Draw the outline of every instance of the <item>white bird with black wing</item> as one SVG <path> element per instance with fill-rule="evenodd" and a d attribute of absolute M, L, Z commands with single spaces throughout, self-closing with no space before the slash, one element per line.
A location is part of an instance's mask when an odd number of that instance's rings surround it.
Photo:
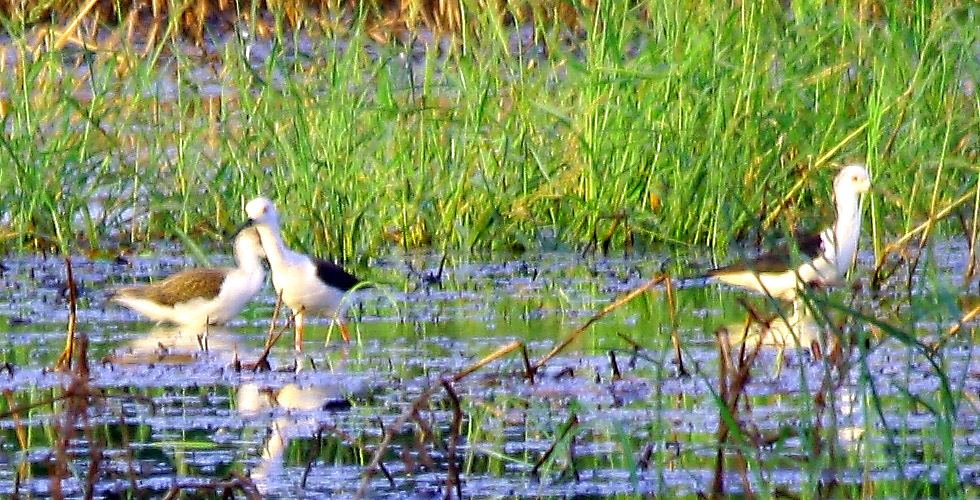
<path fill-rule="evenodd" d="M 362 281 L 332 262 L 298 253 L 286 247 L 282 238 L 278 213 L 272 201 L 259 197 L 247 202 L 245 209 L 248 220 L 243 224 L 243 228 L 254 227 L 259 233 L 271 269 L 273 285 L 282 302 L 292 310 L 295 323 L 294 347 L 298 351 L 302 351 L 305 317 L 308 313 L 319 313 L 327 315 L 337 322 L 344 340 L 350 342 L 349 332 L 343 321 L 343 299 L 346 293 L 357 287 Z"/>
<path fill-rule="evenodd" d="M 836 219 L 832 226 L 817 234 L 802 237 L 795 243 L 802 261 L 794 264 L 791 250 L 788 246 L 760 256 L 747 262 L 714 269 L 707 272 L 705 276 L 716 281 L 761 293 L 783 300 L 795 300 L 801 287 L 808 286 L 828 286 L 839 284 L 844 278 L 856 255 L 861 228 L 862 207 L 861 196 L 869 190 L 871 185 L 870 175 L 863 165 L 851 165 L 842 168 L 835 178 L 833 185 Z"/>
<path fill-rule="evenodd" d="M 203 330 L 209 325 L 221 325 L 234 318 L 264 285 L 265 271 L 261 262 L 264 257 L 264 252 L 258 232 L 253 229 L 235 235 L 234 250 L 237 268 L 198 268 L 181 271 L 155 283 L 120 288 L 113 292 L 110 300 L 125 306 L 157 322 L 166 322 Z"/>

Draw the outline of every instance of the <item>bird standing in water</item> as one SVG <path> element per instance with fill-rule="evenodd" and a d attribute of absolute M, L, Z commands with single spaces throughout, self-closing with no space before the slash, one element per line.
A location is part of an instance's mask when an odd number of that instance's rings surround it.
<path fill-rule="evenodd" d="M 265 257 L 258 230 L 251 229 L 237 234 L 234 241 L 234 251 L 237 267 L 229 268 L 197 268 L 181 271 L 155 283 L 118 288 L 109 299 L 125 306 L 157 322 L 166 322 L 202 330 L 208 326 L 224 324 L 236 316 L 264 285 L 265 273 L 261 260 Z"/>
<path fill-rule="evenodd" d="M 816 234 L 800 237 L 795 245 L 804 260 L 793 264 L 791 248 L 784 247 L 746 262 L 713 269 L 707 272 L 705 277 L 723 283 L 762 293 L 781 300 L 795 300 L 801 287 L 808 286 L 828 286 L 840 284 L 856 256 L 861 228 L 862 207 L 861 196 L 869 190 L 871 185 L 870 175 L 863 165 L 851 165 L 842 168 L 835 178 L 833 184 L 836 219 L 833 225 Z"/>
<path fill-rule="evenodd" d="M 282 302 L 293 311 L 295 324 L 294 348 L 298 351 L 302 351 L 305 318 L 308 313 L 320 313 L 328 315 L 337 322 L 344 340 L 350 342 L 350 334 L 343 320 L 343 298 L 346 293 L 357 287 L 362 281 L 332 262 L 298 253 L 286 247 L 281 236 L 279 216 L 273 201 L 260 197 L 247 202 L 245 209 L 248 219 L 241 228 L 253 228 L 258 231 L 271 269 L 273 285 Z"/>

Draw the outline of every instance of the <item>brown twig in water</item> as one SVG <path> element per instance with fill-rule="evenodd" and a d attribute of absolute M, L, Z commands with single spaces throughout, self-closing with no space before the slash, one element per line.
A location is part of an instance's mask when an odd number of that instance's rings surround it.
<path fill-rule="evenodd" d="M 524 344 L 519 341 L 512 341 L 463 370 L 459 372 L 451 378 L 453 382 L 457 382 L 474 372 L 482 368 L 486 365 L 520 348 Z"/>
<path fill-rule="evenodd" d="M 446 489 L 444 497 L 447 500 L 451 499 L 454 488 L 458 499 L 463 499 L 462 487 L 459 475 L 459 467 L 456 459 L 457 447 L 460 434 L 463 414 L 461 408 L 460 401 L 450 382 L 443 380 L 441 382 L 449 397 L 453 408 L 453 418 L 450 429 L 450 434 L 447 453 L 448 466 L 446 484 Z"/>
<path fill-rule="evenodd" d="M 643 346 L 638 343 L 638 342 L 627 335 L 621 332 L 617 332 L 617 336 L 626 342 L 635 350 L 644 350 Z"/>
<path fill-rule="evenodd" d="M 665 280 L 671 327 L 671 338 L 675 353 L 675 356 L 678 367 L 678 372 L 683 378 L 689 375 L 683 364 L 683 359 L 681 350 L 681 346 L 677 324 L 676 303 L 673 284 L 671 279 L 668 275 Z"/>
<path fill-rule="evenodd" d="M 77 327 L 77 287 L 74 278 L 71 257 L 66 255 L 65 259 L 68 292 L 69 316 L 66 345 L 65 349 L 56 364 L 56 369 L 64 371 L 71 370 L 75 344 L 75 335 Z"/>
<path fill-rule="evenodd" d="M 615 381 L 621 380 L 622 376 L 616 358 L 615 351 L 609 349 L 608 354 L 610 360 L 610 364 L 612 372 L 612 380 Z"/>
<path fill-rule="evenodd" d="M 442 387 L 441 382 L 434 383 L 425 389 L 402 413 L 392 426 L 383 432 L 383 439 L 376 449 L 371 461 L 366 468 L 355 498 L 363 498 L 366 493 L 370 479 L 381 466 L 381 460 L 384 453 L 390 445 L 396 434 L 428 401 L 431 396 Z M 457 382 L 495 360 L 515 350 L 519 349 L 522 343 L 518 341 L 512 341 L 452 376 L 447 378 L 453 383 Z"/>
<path fill-rule="evenodd" d="M 307 463 L 301 478 L 300 485 L 301 488 L 305 489 L 308 477 L 314 463 L 316 462 L 316 458 L 322 448 L 322 436 L 324 428 L 322 425 L 317 431 L 315 437 L 314 446 L 312 447 L 308 456 Z"/>
<path fill-rule="evenodd" d="M 270 324 L 265 345 L 262 353 L 255 363 L 249 367 L 254 371 L 267 371 L 271 370 L 271 364 L 267 361 L 273 347 L 295 321 L 295 314 L 292 314 L 285 324 L 277 330 L 275 328 L 282 305 L 282 293 L 277 294 L 277 301 Z"/>
<path fill-rule="evenodd" d="M 70 382 L 63 392 L 70 396 L 63 398 L 66 403 L 60 414 L 56 418 L 53 426 L 56 439 L 54 445 L 54 463 L 50 466 L 53 472 L 50 476 L 50 491 L 53 498 L 64 498 L 61 481 L 68 477 L 70 457 L 68 451 L 69 445 L 75 434 L 81 420 L 87 419 L 89 400 L 94 392 L 89 385 L 89 375 L 87 357 L 87 337 L 83 335 L 78 338 L 79 348 L 76 352 L 75 366 Z M 89 481 L 94 481 L 94 477 L 90 477 Z M 90 468 L 90 474 L 94 473 Z"/>
<path fill-rule="evenodd" d="M 310 472 L 315 461 L 315 457 L 322 445 L 322 436 L 323 432 L 327 432 L 332 435 L 351 446 L 360 450 L 359 452 L 363 453 L 367 451 L 365 447 L 359 444 L 357 439 L 332 424 L 328 424 L 324 423 L 319 426 L 316 433 L 316 440 L 317 446 L 314 447 L 301 480 L 301 487 L 305 488 L 309 472 Z M 391 488 L 396 486 L 393 477 L 384 465 L 380 463 L 379 468 L 388 480 Z M 386 432 L 382 421 L 379 417 L 378 421 L 382 434 Z"/>
<path fill-rule="evenodd" d="M 185 488 L 195 490 L 207 490 L 213 493 L 210 496 L 230 499 L 235 498 L 235 492 L 240 491 L 246 500 L 261 500 L 263 497 L 254 483 L 250 478 L 244 477 L 237 473 L 232 473 L 231 477 L 227 480 L 204 483 L 193 482 L 186 485 L 180 484 L 176 484 L 171 487 L 163 498 L 166 500 L 178 498 Z"/>
<path fill-rule="evenodd" d="M 648 354 L 646 349 L 636 341 L 621 332 L 617 332 L 617 335 L 631 346 L 633 350 L 631 353 L 634 359 L 637 358 L 642 359 L 659 366 L 663 363 L 655 359 Z M 633 361 L 631 360 L 631 366 Z"/>
<path fill-rule="evenodd" d="M 727 409 L 733 420 L 736 418 L 739 401 L 749 380 L 751 368 L 761 349 L 763 342 L 758 342 L 743 360 L 741 360 L 733 378 L 727 365 L 731 360 L 730 346 L 726 330 L 721 329 L 718 336 L 720 361 L 722 373 L 721 398 L 724 406 L 719 410 L 723 412 Z M 723 495 L 723 450 L 731 430 L 726 420 L 721 417 L 717 438 L 718 451 L 716 457 L 716 474 L 712 488 L 714 495 Z M 756 319 L 750 310 L 746 323 L 748 324 Z M 767 328 L 766 323 L 760 325 Z"/>
<path fill-rule="evenodd" d="M 980 304 L 977 304 L 953 325 L 950 327 L 942 338 L 932 344 L 931 351 L 934 353 L 938 352 L 944 345 L 961 331 L 962 331 L 963 325 L 975 319 L 980 313 Z"/>
<path fill-rule="evenodd" d="M 532 476 L 537 477 L 539 469 L 553 453 L 559 442 L 561 442 L 572 429 L 577 426 L 579 422 L 576 414 L 572 413 L 569 419 L 563 427 L 558 436 L 546 451 L 536 462 L 531 471 Z"/>
<path fill-rule="evenodd" d="M 277 295 L 277 299 L 274 308 L 273 315 L 271 319 L 269 329 L 267 334 L 266 347 L 268 347 L 276 342 L 273 339 L 273 335 L 275 331 L 275 327 L 282 307 L 282 290 Z"/>
<path fill-rule="evenodd" d="M 719 396 L 722 402 L 719 408 L 719 421 L 718 438 L 715 461 L 714 476 L 712 484 L 712 497 L 721 497 L 724 493 L 724 449 L 727 439 L 727 422 L 725 418 L 725 412 L 731 410 L 726 406 L 729 399 L 729 384 L 728 375 L 730 358 L 728 333 L 725 328 L 721 328 L 716 333 L 719 361 Z"/>
<path fill-rule="evenodd" d="M 968 238 L 969 246 L 969 259 L 967 268 L 965 274 L 965 280 L 968 284 L 975 274 L 978 258 L 977 251 L 978 241 L 978 237 L 980 229 L 980 183 L 977 183 L 974 204 L 974 209 L 972 219 L 972 228 L 969 232 Z"/>
<path fill-rule="evenodd" d="M 881 282 L 881 272 L 884 266 L 886 258 L 893 252 L 903 247 L 914 237 L 921 232 L 929 230 L 936 222 L 946 217 L 961 205 L 965 203 L 975 196 L 975 192 L 968 192 L 931 216 L 925 221 L 906 233 L 901 237 L 885 246 L 878 258 L 876 263 L 872 281 L 872 287 L 877 287 Z"/>
<path fill-rule="evenodd" d="M 529 354 L 526 346 L 522 342 L 521 348 L 522 360 L 524 365 L 525 371 L 525 378 L 533 385 L 535 381 L 534 378 L 534 370 L 531 365 L 530 360 Z"/>
<path fill-rule="evenodd" d="M 631 291 L 613 302 L 591 317 L 583 324 L 568 335 L 556 346 L 548 353 L 536 362 L 532 367 L 535 372 L 566 348 L 573 342 L 593 324 L 620 307 L 631 301 L 653 287 L 663 282 L 668 278 L 664 275 L 660 275 L 652 279 L 643 285 Z"/>
<path fill-rule="evenodd" d="M 431 425 L 423 419 L 418 410 L 412 415 L 412 419 L 416 424 L 421 433 L 421 442 L 431 442 L 432 447 L 444 452 L 449 451 L 445 443 L 438 439 L 436 434 L 433 430 Z M 435 469 L 434 463 L 424 449 L 420 451 L 420 455 L 424 455 L 424 457 L 420 457 L 428 468 Z"/>
<path fill-rule="evenodd" d="M 122 449 L 125 450 L 127 466 L 127 477 L 129 481 L 130 493 L 138 496 L 141 491 L 138 486 L 136 470 L 134 465 L 135 457 L 130 442 L 128 426 L 125 416 L 125 411 L 120 411 L 120 432 Z"/>

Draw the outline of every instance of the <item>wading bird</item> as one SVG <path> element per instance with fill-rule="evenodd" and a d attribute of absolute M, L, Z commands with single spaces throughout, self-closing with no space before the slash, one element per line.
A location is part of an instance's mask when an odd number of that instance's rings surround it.
<path fill-rule="evenodd" d="M 338 325 L 345 341 L 350 341 L 349 331 L 343 321 L 342 301 L 345 293 L 357 287 L 362 281 L 334 263 L 295 252 L 285 246 L 280 231 L 279 215 L 274 204 L 268 199 L 260 197 L 248 202 L 245 208 L 248 219 L 239 229 L 254 227 L 258 231 L 271 269 L 273 285 L 282 302 L 292 310 L 295 323 L 294 347 L 298 351 L 302 350 L 305 317 L 307 313 L 322 313 L 331 317 Z"/>
<path fill-rule="evenodd" d="M 856 255 L 861 228 L 862 205 L 861 196 L 869 190 L 871 185 L 870 175 L 863 165 L 851 165 L 842 168 L 835 178 L 833 184 L 836 219 L 833 225 L 816 234 L 800 237 L 795 243 L 802 260 L 794 263 L 791 247 L 784 246 L 770 253 L 763 254 L 749 261 L 710 270 L 703 276 L 715 281 L 743 288 L 779 299 L 794 302 L 794 317 L 805 312 L 799 301 L 799 291 L 804 286 L 831 286 L 841 283 Z"/>
<path fill-rule="evenodd" d="M 264 252 L 257 229 L 237 233 L 234 242 L 234 252 L 237 268 L 199 268 L 184 270 L 155 283 L 120 288 L 113 293 L 110 300 L 123 305 L 157 322 L 166 322 L 203 330 L 209 325 L 220 325 L 234 318 L 264 285 L 265 272 L 261 262 Z"/>

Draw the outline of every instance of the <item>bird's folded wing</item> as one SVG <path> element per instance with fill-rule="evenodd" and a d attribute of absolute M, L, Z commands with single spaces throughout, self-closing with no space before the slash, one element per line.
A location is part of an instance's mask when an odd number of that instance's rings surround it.
<path fill-rule="evenodd" d="M 114 297 L 125 297 L 149 300 L 161 305 L 169 306 L 190 301 L 199 298 L 209 300 L 218 296 L 223 282 L 229 270 L 225 269 L 191 269 L 179 272 L 159 282 L 146 285 L 122 288 L 115 293 Z"/>
<path fill-rule="evenodd" d="M 771 251 L 759 255 L 747 261 L 717 268 L 707 271 L 706 276 L 714 276 L 749 271 L 757 273 L 779 273 L 788 271 L 794 267 L 792 260 L 793 253 L 789 245 L 783 244 Z M 818 257 L 823 252 L 823 239 L 820 233 L 812 233 L 808 234 L 797 234 L 795 240 L 795 247 L 799 255 L 811 259 Z"/>

